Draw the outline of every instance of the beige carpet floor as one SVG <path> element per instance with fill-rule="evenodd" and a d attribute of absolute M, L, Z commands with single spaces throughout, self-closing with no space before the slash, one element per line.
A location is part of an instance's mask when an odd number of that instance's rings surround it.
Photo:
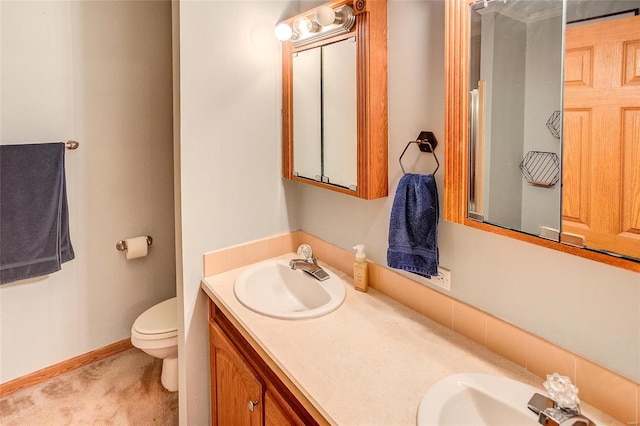
<path fill-rule="evenodd" d="M 0 425 L 4 426 L 113 425 L 117 426 L 134 425 L 178 425 L 178 392 L 167 392 L 160 383 L 160 376 L 162 361 L 154 358 L 135 348 L 132 348 L 100 361 L 72 371 L 32 387 L 15 392 L 0 399 Z"/>

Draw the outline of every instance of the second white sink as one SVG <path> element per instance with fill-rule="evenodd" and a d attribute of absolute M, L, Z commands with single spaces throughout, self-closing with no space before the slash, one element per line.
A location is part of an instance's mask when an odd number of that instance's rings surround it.
<path fill-rule="evenodd" d="M 234 284 L 234 292 L 237 299 L 246 307 L 258 313 L 271 317 L 283 319 L 293 319 L 314 318 L 328 314 L 338 308 L 344 301 L 346 294 L 345 285 L 342 279 L 325 267 L 325 271 L 329 274 L 329 280 L 319 281 L 300 270 L 292 270 L 288 263 L 290 259 L 273 259 L 250 266 L 239 275 Z"/>
<path fill-rule="evenodd" d="M 527 408 L 528 402 L 535 392 L 543 395 L 545 391 L 524 383 L 504 377 L 478 373 L 462 373 L 448 376 L 435 383 L 424 395 L 418 408 L 417 421 L 417 426 L 458 426 L 463 425 L 486 426 L 514 426 L 539 425 L 538 416 Z M 597 424 L 604 424 L 592 416 L 584 414 Z"/>

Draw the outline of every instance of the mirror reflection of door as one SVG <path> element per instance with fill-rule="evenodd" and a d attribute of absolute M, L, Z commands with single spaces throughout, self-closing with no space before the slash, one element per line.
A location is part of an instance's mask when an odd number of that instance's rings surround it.
<path fill-rule="evenodd" d="M 563 159 L 563 215 L 562 232 L 582 236 L 586 247 L 640 259 L 640 15 L 571 27 L 566 29 Z"/>

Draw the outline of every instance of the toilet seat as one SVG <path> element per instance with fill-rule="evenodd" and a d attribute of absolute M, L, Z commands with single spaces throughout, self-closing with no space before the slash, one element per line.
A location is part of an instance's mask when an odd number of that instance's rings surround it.
<path fill-rule="evenodd" d="M 177 336 L 177 298 L 174 297 L 149 308 L 137 318 L 132 327 L 132 335 L 141 340 L 155 340 L 168 338 Z"/>

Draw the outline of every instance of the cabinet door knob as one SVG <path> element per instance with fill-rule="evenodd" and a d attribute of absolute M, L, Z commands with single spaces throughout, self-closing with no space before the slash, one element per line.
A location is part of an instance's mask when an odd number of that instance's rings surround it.
<path fill-rule="evenodd" d="M 259 403 L 258 401 L 249 401 L 248 406 L 249 410 L 253 412 L 255 408 Z"/>

